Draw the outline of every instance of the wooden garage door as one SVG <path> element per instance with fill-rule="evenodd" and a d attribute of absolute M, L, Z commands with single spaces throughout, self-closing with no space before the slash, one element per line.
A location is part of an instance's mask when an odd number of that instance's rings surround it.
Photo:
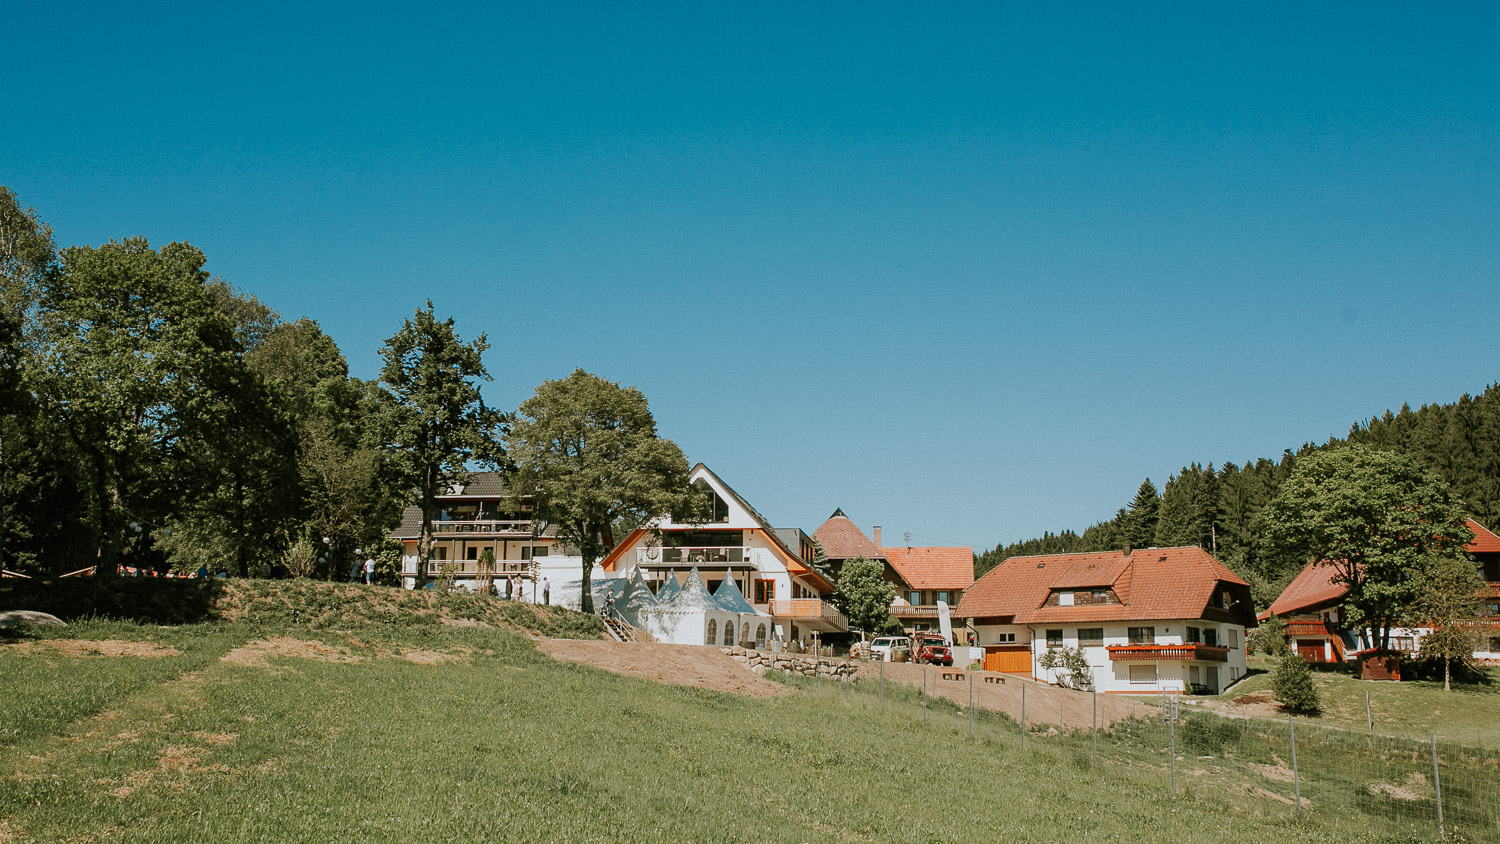
<path fill-rule="evenodd" d="M 1325 662 L 1325 648 L 1323 640 L 1296 640 L 1297 652 L 1309 663 L 1320 663 Z"/>
<path fill-rule="evenodd" d="M 988 671 L 1024 674 L 1031 675 L 1031 655 L 1028 647 L 1022 645 L 1016 647 L 995 647 L 986 649 L 983 668 Z"/>

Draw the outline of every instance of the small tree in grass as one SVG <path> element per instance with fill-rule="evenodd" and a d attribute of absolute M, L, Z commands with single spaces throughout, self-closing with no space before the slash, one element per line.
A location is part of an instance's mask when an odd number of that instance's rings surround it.
<path fill-rule="evenodd" d="M 890 608 L 895 596 L 894 588 L 884 578 L 884 564 L 877 560 L 872 561 L 862 557 L 857 557 L 845 562 L 841 570 L 833 602 L 844 613 L 852 627 L 867 632 L 878 632 L 890 617 Z"/>
<path fill-rule="evenodd" d="M 1457 661 L 1464 669 L 1472 668 L 1473 654 L 1480 637 L 1482 610 L 1480 595 L 1484 582 L 1472 561 L 1455 557 L 1441 557 L 1431 561 L 1424 574 L 1421 594 L 1414 608 L 1414 616 L 1433 625 L 1435 631 L 1423 638 L 1419 655 L 1422 660 L 1442 661 L 1445 691 L 1451 690 L 1452 664 Z"/>
<path fill-rule="evenodd" d="M 1073 648 L 1051 648 L 1040 658 L 1039 663 L 1043 669 L 1059 669 L 1058 682 L 1066 687 L 1082 691 L 1091 691 L 1094 686 L 1092 668 L 1082 647 Z"/>
<path fill-rule="evenodd" d="M 1272 672 L 1271 681 L 1274 698 L 1285 710 L 1296 713 L 1314 714 L 1321 709 L 1318 693 L 1313 681 L 1308 663 L 1297 653 L 1289 651 L 1278 660 Z"/>

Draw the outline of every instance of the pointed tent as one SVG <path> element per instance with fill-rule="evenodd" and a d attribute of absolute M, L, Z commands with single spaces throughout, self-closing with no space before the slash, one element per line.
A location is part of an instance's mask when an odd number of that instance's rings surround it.
<path fill-rule="evenodd" d="M 616 608 L 629 618 L 644 610 L 649 610 L 660 606 L 657 598 L 653 595 L 641 576 L 639 569 L 633 572 L 631 577 L 626 580 L 622 591 L 616 598 Z"/>
<path fill-rule="evenodd" d="M 658 591 L 656 595 L 658 602 L 666 604 L 681 590 L 675 575 L 675 570 L 668 570 L 665 581 Z"/>
<path fill-rule="evenodd" d="M 733 578 L 725 578 L 712 596 L 724 610 L 737 613 L 755 614 L 758 612 L 745 599 Z"/>

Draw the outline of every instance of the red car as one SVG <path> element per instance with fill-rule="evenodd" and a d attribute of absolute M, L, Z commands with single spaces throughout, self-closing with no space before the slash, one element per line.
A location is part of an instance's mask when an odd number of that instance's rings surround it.
<path fill-rule="evenodd" d="M 915 656 L 917 663 L 928 663 L 951 667 L 953 663 L 952 651 L 943 640 L 934 637 L 920 640 L 917 644 L 918 648 Z"/>

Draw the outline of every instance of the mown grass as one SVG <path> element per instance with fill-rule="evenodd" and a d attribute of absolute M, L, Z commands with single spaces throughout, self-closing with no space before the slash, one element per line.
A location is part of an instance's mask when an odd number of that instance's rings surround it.
<path fill-rule="evenodd" d="M 1440 739 L 1479 746 L 1500 747 L 1500 669 L 1490 668 L 1487 673 L 1490 683 L 1454 683 L 1451 691 L 1444 691 L 1441 680 L 1406 680 L 1399 682 L 1363 682 L 1342 669 L 1315 670 L 1312 675 L 1323 706 L 1322 712 L 1308 722 L 1346 728 L 1364 732 L 1366 728 L 1365 694 L 1369 694 L 1371 719 L 1375 733 L 1423 740 L 1435 733 Z M 1228 700 L 1247 694 L 1270 691 L 1269 663 L 1263 657 L 1251 657 L 1251 668 L 1263 669 L 1247 677 L 1219 699 Z"/>
<path fill-rule="evenodd" d="M 180 657 L 63 657 L 41 651 L 0 653 L 0 672 L 14 696 L 48 695 L 60 714 L 48 722 L 36 717 L 0 748 L 0 833 L 44 840 L 115 838 L 128 841 L 279 840 L 672 841 L 1241 840 L 1409 840 L 1376 826 L 1357 829 L 1312 812 L 1299 821 L 1274 800 L 1252 807 L 1207 788 L 1168 793 L 1151 767 L 1108 763 L 1095 768 L 1062 736 L 1032 736 L 1023 750 L 1014 721 L 999 715 L 978 718 L 971 739 L 965 714 L 946 701 L 936 701 L 923 719 L 916 692 L 888 684 L 883 700 L 872 683 L 852 688 L 824 681 L 790 680 L 796 693 L 766 700 L 657 684 L 547 659 L 521 634 L 493 628 L 371 626 L 354 632 L 261 625 L 202 625 L 166 631 L 97 621 L 86 632 L 93 639 L 144 637 L 182 650 Z M 222 662 L 217 655 L 272 634 L 319 640 L 363 660 L 345 664 L 271 655 L 261 667 Z M 461 656 L 463 661 L 418 665 L 395 656 L 411 647 Z M 102 671 L 117 679 L 44 691 L 51 670 L 71 679 Z"/>

